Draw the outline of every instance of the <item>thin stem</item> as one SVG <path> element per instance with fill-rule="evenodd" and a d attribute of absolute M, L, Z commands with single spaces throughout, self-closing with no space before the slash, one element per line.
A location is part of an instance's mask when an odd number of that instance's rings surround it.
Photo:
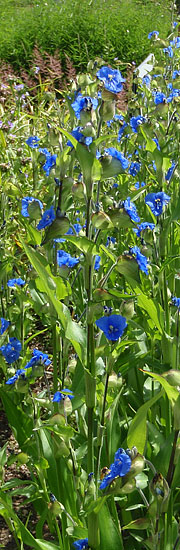
<path fill-rule="evenodd" d="M 58 387 L 57 368 L 57 350 L 56 333 L 56 324 L 54 324 L 52 328 L 52 336 L 53 354 L 53 389 L 54 393 L 57 391 Z"/>
<path fill-rule="evenodd" d="M 172 482 L 175 468 L 174 461 L 175 454 L 177 441 L 179 432 L 179 430 L 176 430 L 174 434 L 174 438 L 173 445 L 172 449 L 171 454 L 168 471 L 167 476 L 167 482 L 170 488 Z"/>
<path fill-rule="evenodd" d="M 176 333 L 176 337 L 177 341 L 176 346 L 176 369 L 179 369 L 179 308 L 178 308 L 177 312 L 177 316 Z"/>
<path fill-rule="evenodd" d="M 98 483 L 99 476 L 100 464 L 101 455 L 103 440 L 104 426 L 105 410 L 106 400 L 108 388 L 109 375 L 107 372 L 106 377 L 105 388 L 104 390 L 103 403 L 101 419 L 100 424 L 100 441 L 98 446 L 97 461 L 96 479 Z"/>

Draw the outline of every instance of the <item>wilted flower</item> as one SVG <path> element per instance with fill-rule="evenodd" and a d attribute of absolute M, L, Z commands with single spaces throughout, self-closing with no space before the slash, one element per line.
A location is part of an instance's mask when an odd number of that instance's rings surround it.
<path fill-rule="evenodd" d="M 124 477 L 129 471 L 131 467 L 131 459 L 129 455 L 127 454 L 123 448 L 119 448 L 116 452 L 115 454 L 114 461 L 111 465 L 109 469 L 109 473 L 105 476 L 100 485 L 100 489 L 104 489 L 109 486 L 109 485 L 117 476 L 120 477 Z"/>
<path fill-rule="evenodd" d="M 47 210 L 45 211 L 40 221 L 37 226 L 38 231 L 39 230 L 43 229 L 52 224 L 52 223 L 55 219 L 55 214 L 53 206 L 52 206 Z"/>
<path fill-rule="evenodd" d="M 160 146 L 157 138 L 153 138 L 153 140 L 156 145 L 158 150 L 160 151 Z"/>
<path fill-rule="evenodd" d="M 131 127 L 134 132 L 136 133 L 138 131 L 138 127 L 146 121 L 145 117 L 138 115 L 140 116 L 135 117 L 131 117 L 130 122 Z"/>
<path fill-rule="evenodd" d="M 18 379 L 20 376 L 23 380 L 25 377 L 25 370 L 23 369 L 18 369 L 13 377 L 9 378 L 6 382 L 7 385 L 11 385 L 15 383 Z"/>
<path fill-rule="evenodd" d="M 139 247 L 135 246 L 129 249 L 130 254 L 135 258 L 138 264 L 140 270 L 144 272 L 147 276 L 148 274 L 148 261 L 147 257 L 143 255 L 140 251 Z"/>
<path fill-rule="evenodd" d="M 92 109 L 96 109 L 98 105 L 98 101 L 96 98 L 92 98 L 88 96 L 84 97 L 80 94 L 79 94 L 71 105 L 71 106 L 73 109 L 78 120 L 80 117 L 81 111 L 87 112 L 91 112 Z"/>
<path fill-rule="evenodd" d="M 10 321 L 5 320 L 4 318 L 0 318 L 1 324 L 0 331 L 0 335 L 4 335 L 3 334 L 7 329 L 10 324 Z"/>
<path fill-rule="evenodd" d="M 119 70 L 114 70 L 107 66 L 105 66 L 100 68 L 96 75 L 101 81 L 103 81 L 105 89 L 106 89 L 110 92 L 115 94 L 121 92 L 123 88 L 123 87 L 122 83 L 126 81 L 125 80 L 122 76 Z"/>
<path fill-rule="evenodd" d="M 167 205 L 170 200 L 170 196 L 169 196 L 163 192 L 159 192 L 157 193 L 150 193 L 146 195 L 145 199 L 145 203 L 151 208 L 152 212 L 155 216 L 159 216 L 162 212 L 163 211 L 163 207 Z"/>
<path fill-rule="evenodd" d="M 137 237 L 141 237 L 141 232 L 145 231 L 146 230 L 151 230 L 153 231 L 155 227 L 155 224 L 147 222 L 142 222 L 141 224 L 136 227 L 138 228 L 134 228 L 133 231 L 136 233 Z"/>
<path fill-rule="evenodd" d="M 6 345 L 1 346 L 1 350 L 3 355 L 7 362 L 8 363 L 10 364 L 19 359 L 20 354 L 21 350 L 21 343 L 17 338 L 13 337 L 11 337 L 8 344 Z"/>
<path fill-rule="evenodd" d="M 75 549 L 76 550 L 84 550 L 88 549 L 88 538 L 84 538 L 86 539 L 80 539 L 74 542 L 73 541 L 73 545 Z"/>
<path fill-rule="evenodd" d="M 70 400 L 74 398 L 73 392 L 71 390 L 64 388 L 66 389 L 62 389 L 60 393 L 60 391 L 55 392 L 53 399 L 53 402 L 59 402 L 67 397 L 70 399 Z"/>
<path fill-rule="evenodd" d="M 106 149 L 105 148 L 105 153 L 106 153 L 111 156 L 120 162 L 123 169 L 125 170 L 128 166 L 129 163 L 127 159 L 123 156 L 121 152 L 117 150 L 113 147 L 111 147 Z"/>
<path fill-rule="evenodd" d="M 79 258 L 75 258 L 73 257 L 68 253 L 61 249 L 57 251 L 57 262 L 59 267 L 66 266 L 70 268 L 71 268 L 78 264 L 79 262 Z"/>
<path fill-rule="evenodd" d="M 31 136 L 33 137 L 29 137 L 26 141 L 26 143 L 29 147 L 34 148 L 38 148 L 39 144 L 38 142 L 41 141 L 39 140 L 41 139 L 36 136 Z"/>
<path fill-rule="evenodd" d="M 140 219 L 137 213 L 136 207 L 134 203 L 130 201 L 130 197 L 129 197 L 124 201 L 123 205 L 124 209 L 129 216 L 132 221 L 136 223 L 140 222 Z"/>
<path fill-rule="evenodd" d="M 22 200 L 22 205 L 21 214 L 25 217 L 30 217 L 29 210 L 29 205 L 33 203 L 34 208 L 36 208 L 40 213 L 43 206 L 41 202 L 41 201 L 33 197 L 24 197 Z"/>
<path fill-rule="evenodd" d="M 155 37 L 156 40 L 159 35 L 159 31 L 153 31 L 148 34 L 148 39 L 152 39 L 150 38 Z"/>
<path fill-rule="evenodd" d="M 102 317 L 94 322 L 97 326 L 99 328 L 103 331 L 105 335 L 108 340 L 115 341 L 116 341 L 122 336 L 125 329 L 127 325 L 126 319 L 120 315 L 117 315 L 113 314 L 115 315 L 106 316 Z"/>
<path fill-rule="evenodd" d="M 25 285 L 26 284 L 24 280 L 21 279 L 23 278 L 12 278 L 14 279 L 9 279 L 7 283 L 7 286 L 10 287 L 14 287 L 15 285 L 20 286 L 20 287 Z"/>

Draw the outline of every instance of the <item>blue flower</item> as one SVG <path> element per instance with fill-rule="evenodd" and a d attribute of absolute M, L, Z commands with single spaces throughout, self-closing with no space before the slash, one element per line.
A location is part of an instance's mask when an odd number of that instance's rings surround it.
<path fill-rule="evenodd" d="M 98 255 L 96 255 L 95 260 L 94 269 L 97 271 L 99 271 L 100 267 L 101 257 Z"/>
<path fill-rule="evenodd" d="M 10 321 L 5 320 L 4 318 L 0 318 L 1 324 L 0 331 L 0 335 L 4 335 L 3 334 L 7 329 L 10 324 Z"/>
<path fill-rule="evenodd" d="M 92 98 L 88 96 L 84 97 L 80 94 L 76 97 L 76 99 L 71 105 L 71 106 L 73 109 L 78 120 L 80 117 L 81 111 L 88 112 L 90 112 L 93 108 L 94 110 L 97 108 L 98 104 L 98 100 L 94 98 Z"/>
<path fill-rule="evenodd" d="M 80 127 L 78 127 L 73 130 L 72 129 L 71 135 L 80 143 L 82 143 L 86 145 L 87 146 L 89 146 L 92 142 L 93 141 L 92 137 L 85 137 L 82 132 L 82 128 Z M 74 147 L 69 139 L 67 142 L 67 146 Z"/>
<path fill-rule="evenodd" d="M 127 323 L 125 317 L 120 316 L 122 315 L 118 315 L 112 314 L 114 315 L 106 316 L 102 317 L 95 321 L 96 326 L 99 328 L 103 331 L 107 339 L 112 341 L 116 341 L 122 336 L 124 331 L 127 326 Z"/>
<path fill-rule="evenodd" d="M 23 278 L 12 278 L 14 279 L 9 279 L 7 283 L 7 286 L 10 287 L 14 287 L 15 285 L 20 286 L 20 287 L 25 285 L 26 284 L 24 280 L 21 279 Z"/>
<path fill-rule="evenodd" d="M 171 166 L 168 170 L 165 176 L 165 179 L 168 181 L 170 181 L 173 175 L 175 169 L 176 163 L 173 161 Z"/>
<path fill-rule="evenodd" d="M 75 258 L 73 257 L 68 253 L 61 249 L 57 251 L 57 262 L 59 267 L 66 266 L 70 268 L 71 268 L 78 264 L 79 262 L 79 258 Z"/>
<path fill-rule="evenodd" d="M 141 237 L 141 232 L 147 230 L 151 230 L 153 231 L 155 227 L 155 224 L 147 222 L 142 222 L 141 224 L 136 227 L 138 228 L 134 228 L 133 231 L 136 233 L 137 237 Z"/>
<path fill-rule="evenodd" d="M 65 399 L 67 396 L 71 401 L 74 397 L 73 392 L 71 390 L 64 388 L 66 389 L 62 389 L 62 392 L 58 391 L 54 394 L 53 401 L 54 402 L 60 402 L 60 401 Z"/>
<path fill-rule="evenodd" d="M 52 360 L 48 359 L 48 354 L 44 353 L 41 351 L 37 349 L 34 349 L 33 351 L 33 355 L 31 359 L 29 361 L 24 368 L 27 369 L 36 365 L 40 365 L 49 366 Z"/>
<path fill-rule="evenodd" d="M 118 143 L 120 142 L 124 132 L 125 128 L 128 126 L 126 122 L 124 121 L 119 130 L 118 135 L 117 141 Z"/>
<path fill-rule="evenodd" d="M 51 154 L 46 148 L 39 148 L 39 152 L 46 156 L 46 161 L 45 163 L 42 167 L 45 172 L 46 172 L 46 176 L 49 176 L 50 172 L 50 171 L 56 164 L 56 160 L 57 156 L 56 154 L 52 155 Z"/>
<path fill-rule="evenodd" d="M 154 102 L 157 106 L 158 105 L 162 103 L 165 103 L 166 99 L 166 97 L 164 93 L 160 92 L 155 92 L 154 95 Z"/>
<path fill-rule="evenodd" d="M 150 38 L 155 37 L 156 40 L 159 35 L 159 32 L 157 31 L 153 31 L 148 34 L 148 39 L 152 39 Z"/>
<path fill-rule="evenodd" d="M 53 206 L 52 206 L 47 210 L 45 211 L 40 221 L 37 226 L 38 231 L 39 230 L 43 229 L 52 224 L 52 223 L 55 219 L 55 214 Z"/>
<path fill-rule="evenodd" d="M 145 75 L 142 79 L 142 83 L 144 86 L 145 84 L 147 88 L 150 88 L 151 76 L 149 75 Z"/>
<path fill-rule="evenodd" d="M 156 145 L 158 150 L 160 151 L 160 146 L 157 138 L 153 138 L 153 140 Z"/>
<path fill-rule="evenodd" d="M 173 28 L 175 29 L 178 24 L 178 22 L 173 22 Z"/>
<path fill-rule="evenodd" d="M 24 197 L 22 200 L 22 205 L 21 214 L 25 217 L 29 217 L 30 215 L 28 210 L 29 204 L 34 203 L 34 207 L 36 207 L 36 206 L 41 209 L 43 208 L 41 201 L 33 197 Z"/>
<path fill-rule="evenodd" d="M 178 70 L 174 70 L 172 76 L 172 78 L 173 80 L 180 76 L 180 71 Z"/>
<path fill-rule="evenodd" d="M 86 539 L 80 539 L 76 541 L 73 542 L 73 547 L 74 545 L 75 550 L 84 550 L 88 549 L 88 538 L 84 538 Z"/>
<path fill-rule="evenodd" d="M 130 247 L 129 251 L 132 256 L 135 257 L 136 260 L 141 271 L 143 271 L 147 276 L 148 274 L 148 259 L 142 253 L 141 255 L 140 249 L 136 246 L 135 246 L 131 248 Z"/>
<path fill-rule="evenodd" d="M 170 45 L 173 46 L 175 46 L 177 49 L 180 48 L 180 37 L 178 36 L 176 37 L 171 41 L 170 40 Z"/>
<path fill-rule="evenodd" d="M 173 302 L 171 303 L 179 309 L 180 309 L 180 298 L 174 297 L 172 297 L 171 301 Z"/>
<path fill-rule="evenodd" d="M 10 364 L 19 359 L 20 354 L 21 350 L 21 343 L 17 338 L 13 337 L 12 337 L 7 345 L 4 345 L 0 348 L 4 357 L 8 363 L 9 364 Z"/>
<path fill-rule="evenodd" d="M 11 385 L 15 383 L 18 379 L 20 376 L 23 379 L 25 379 L 25 370 L 23 369 L 18 369 L 13 377 L 9 378 L 6 382 L 7 385 Z"/>
<path fill-rule="evenodd" d="M 122 76 L 119 70 L 114 70 L 111 68 L 107 66 L 102 66 L 96 74 L 97 78 L 103 81 L 105 89 L 109 90 L 108 91 L 116 94 L 122 91 L 123 87 L 122 83 L 126 81 L 125 80 Z"/>
<path fill-rule="evenodd" d="M 143 187 L 147 184 L 144 182 L 142 182 L 138 183 L 140 182 L 136 182 L 134 186 L 137 190 L 138 189 L 141 187 Z"/>
<path fill-rule="evenodd" d="M 26 141 L 26 143 L 29 147 L 34 148 L 38 148 L 39 144 L 38 142 L 41 141 L 39 140 L 41 139 L 36 136 L 32 136 L 34 137 L 29 137 Z"/>
<path fill-rule="evenodd" d="M 105 148 L 105 153 L 106 153 L 116 159 L 120 162 L 122 167 L 124 170 L 128 167 L 129 163 L 127 159 L 123 156 L 121 152 L 117 150 L 113 147 L 111 147 L 106 149 Z"/>
<path fill-rule="evenodd" d="M 163 209 L 164 206 L 167 205 L 170 200 L 170 196 L 169 196 L 163 192 L 160 192 L 156 193 L 149 193 L 145 198 L 145 203 L 150 207 L 152 211 L 155 216 L 159 216 L 162 213 Z"/>
<path fill-rule="evenodd" d="M 145 117 L 138 115 L 140 116 L 135 117 L 131 117 L 130 122 L 131 127 L 134 132 L 137 133 L 139 125 L 143 124 L 146 120 Z"/>
<path fill-rule="evenodd" d="M 107 239 L 105 246 L 108 247 L 111 242 L 113 243 L 111 244 L 115 244 L 116 240 L 114 237 L 112 237 L 108 236 Z"/>
<path fill-rule="evenodd" d="M 129 168 L 129 174 L 134 177 L 135 177 L 140 170 L 141 166 L 142 165 L 138 162 L 132 162 Z"/>
<path fill-rule="evenodd" d="M 174 54 L 173 55 L 173 50 L 171 46 L 169 46 L 163 49 L 164 54 L 165 53 L 167 53 L 170 58 L 172 58 Z"/>
<path fill-rule="evenodd" d="M 117 477 L 124 477 L 129 471 L 131 467 L 131 460 L 130 456 L 126 453 L 124 449 L 120 448 L 115 453 L 114 461 L 111 465 L 109 469 L 109 473 L 105 476 L 100 485 L 100 489 L 104 489 L 108 487 L 111 482 Z"/>
<path fill-rule="evenodd" d="M 123 207 L 126 212 L 129 216 L 132 221 L 136 223 L 140 222 L 140 219 L 137 213 L 136 207 L 134 203 L 130 201 L 130 197 L 129 197 L 124 201 L 123 206 Z"/>

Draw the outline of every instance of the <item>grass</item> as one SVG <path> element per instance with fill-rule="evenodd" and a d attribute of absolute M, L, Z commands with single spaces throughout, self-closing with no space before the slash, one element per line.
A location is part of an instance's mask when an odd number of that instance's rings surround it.
<path fill-rule="evenodd" d="M 0 0 L 0 59 L 12 63 L 16 70 L 30 67 L 32 52 L 36 42 L 42 52 L 46 51 L 51 54 L 58 48 L 63 64 L 65 59 L 65 53 L 69 55 L 75 67 L 79 71 L 85 70 L 89 60 L 101 55 L 106 62 L 112 63 L 115 57 L 125 64 L 135 61 L 138 65 L 151 50 L 152 46 L 146 37 L 151 30 L 159 30 L 161 36 L 165 39 L 170 29 L 171 16 L 170 11 L 170 0 L 164 6 L 164 1 L 146 0 L 142 1 L 132 0 L 33 0 Z"/>

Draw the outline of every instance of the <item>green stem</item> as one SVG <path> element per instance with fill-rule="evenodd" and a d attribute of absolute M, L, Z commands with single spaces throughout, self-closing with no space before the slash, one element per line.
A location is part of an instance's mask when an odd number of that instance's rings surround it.
<path fill-rule="evenodd" d="M 176 333 L 176 337 L 177 341 L 176 346 L 176 368 L 178 371 L 179 367 L 179 309 L 178 307 L 177 314 L 177 318 Z"/>
<path fill-rule="evenodd" d="M 169 466 L 167 476 L 167 482 L 170 488 L 172 482 L 175 468 L 174 461 L 175 454 L 177 441 L 179 432 L 179 430 L 176 430 L 174 434 L 174 438 L 173 445 L 170 458 Z"/>
<path fill-rule="evenodd" d="M 101 419 L 100 424 L 100 438 L 98 448 L 97 458 L 97 462 L 96 479 L 98 483 L 99 476 L 100 464 L 101 454 L 103 442 L 104 426 L 105 410 L 106 400 L 108 388 L 109 375 L 107 372 L 106 377 L 106 379 L 104 392 L 103 403 Z"/>
<path fill-rule="evenodd" d="M 57 391 L 58 387 L 57 367 L 57 350 L 56 333 L 56 324 L 53 324 L 52 331 L 52 336 L 53 354 L 53 389 L 54 393 Z"/>

